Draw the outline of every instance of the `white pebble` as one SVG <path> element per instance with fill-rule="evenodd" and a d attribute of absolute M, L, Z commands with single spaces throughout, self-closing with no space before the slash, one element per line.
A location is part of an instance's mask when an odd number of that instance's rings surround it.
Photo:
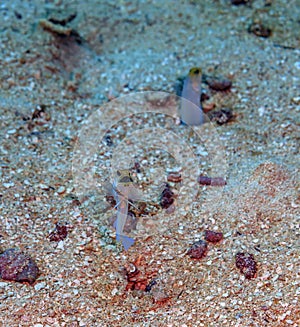
<path fill-rule="evenodd" d="M 3 185 L 5 188 L 9 188 L 14 186 L 14 183 L 12 182 L 10 183 L 3 183 Z"/>
<path fill-rule="evenodd" d="M 7 133 L 9 135 L 15 134 L 16 133 L 16 129 L 10 129 L 12 130 L 8 130 Z"/>
<path fill-rule="evenodd" d="M 34 286 L 34 287 L 36 291 L 38 291 L 44 288 L 46 284 L 45 282 L 41 282 L 37 284 Z"/>
<path fill-rule="evenodd" d="M 60 194 L 64 193 L 65 191 L 65 187 L 64 186 L 60 186 L 57 190 L 57 193 Z"/>

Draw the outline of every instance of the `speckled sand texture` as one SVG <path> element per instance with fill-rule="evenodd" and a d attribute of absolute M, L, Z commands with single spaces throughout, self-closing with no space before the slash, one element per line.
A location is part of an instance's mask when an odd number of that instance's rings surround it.
<path fill-rule="evenodd" d="M 228 0 L 203 1 L 93 0 L 80 1 L 48 0 L 5 0 L 0 3 L 0 252 L 15 247 L 33 258 L 39 267 L 40 275 L 32 285 L 0 279 L 0 325 L 7 327 L 144 326 L 275 327 L 300 326 L 299 193 L 300 50 L 300 1 L 254 0 L 245 5 L 235 6 Z M 166 118 L 149 113 L 118 122 L 112 127 L 95 157 L 86 157 L 95 164 L 94 176 L 102 182 L 109 180 L 110 158 L 115 154 L 115 162 L 129 166 L 137 159 L 140 167 L 133 176 L 141 188 L 152 187 L 156 191 L 169 172 L 179 165 L 160 149 L 162 143 L 158 133 L 153 133 L 153 126 L 162 126 L 176 132 L 200 158 L 199 170 L 202 175 L 227 178 L 226 187 L 195 186 L 185 174 L 191 168 L 192 158 L 188 158 L 179 167 L 189 190 L 195 190 L 198 196 L 192 199 L 192 206 L 179 205 L 167 216 L 155 201 L 145 209 L 156 214 L 157 219 L 140 222 L 135 245 L 126 252 L 116 243 L 114 229 L 105 223 L 112 220 L 115 212 L 99 188 L 78 196 L 72 169 L 75 146 L 81 145 L 80 132 L 89 116 L 119 96 L 131 95 L 138 91 L 161 91 L 175 94 L 176 81 L 197 65 L 207 76 L 221 75 L 233 81 L 232 90 L 225 92 L 212 91 L 203 83 L 203 92 L 210 96 L 205 108 L 231 108 L 235 119 L 223 125 L 213 125 L 213 135 L 207 125 L 194 129 L 201 134 L 202 144 L 187 126 L 178 125 L 178 119 Z M 205 230 L 221 231 L 225 238 L 217 244 L 208 243 L 207 257 L 194 261 L 186 253 L 193 243 L 204 239 Z M 251 279 L 245 279 L 235 264 L 235 255 L 239 252 L 251 253 L 257 264 L 257 275 Z M 133 132 L 133 126 L 150 127 L 149 132 L 143 132 L 145 139 L 155 140 L 153 148 L 145 152 L 139 142 L 141 137 Z M 251 23 L 266 25 L 272 30 L 271 36 L 265 39 L 247 31 Z M 153 107 L 175 108 L 177 102 L 171 96 L 157 102 L 154 94 L 147 98 Z M 67 227 L 66 239 L 53 238 L 56 222 Z M 217 143 L 219 156 L 214 162 L 212 153 Z M 179 146 L 174 138 L 171 144 L 175 151 Z M 129 137 L 121 144 L 125 134 Z"/>

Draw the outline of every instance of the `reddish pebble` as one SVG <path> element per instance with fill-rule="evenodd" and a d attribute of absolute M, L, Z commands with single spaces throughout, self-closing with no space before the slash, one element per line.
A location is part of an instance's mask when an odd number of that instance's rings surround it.
<path fill-rule="evenodd" d="M 257 272 L 257 265 L 253 255 L 249 253 L 242 253 L 240 252 L 236 254 L 235 258 L 236 262 L 236 266 L 245 277 L 245 278 L 250 279 L 255 277 Z"/>
<path fill-rule="evenodd" d="M 24 253 L 17 249 L 11 248 L 13 249 L 8 249 L 3 252 L 0 256 L 0 275 L 2 279 L 12 281 L 23 282 L 27 282 L 31 284 L 36 280 L 39 274 L 39 270 L 36 264 L 32 258 Z"/>
<path fill-rule="evenodd" d="M 65 239 L 66 238 L 68 233 L 67 226 L 63 225 L 59 223 L 56 224 L 56 229 L 52 232 L 50 233 L 49 237 L 50 241 L 53 241 L 58 242 Z"/>
<path fill-rule="evenodd" d="M 182 178 L 180 173 L 174 172 L 170 172 L 167 177 L 167 179 L 170 183 L 171 182 L 177 183 L 182 181 Z"/>
<path fill-rule="evenodd" d="M 164 210 L 165 209 L 166 209 L 172 205 L 174 201 L 174 194 L 169 185 L 169 184 L 166 183 L 165 187 L 161 194 L 160 200 L 160 204 Z"/>
<path fill-rule="evenodd" d="M 223 233 L 219 232 L 215 232 L 210 230 L 206 230 L 205 232 L 205 236 L 204 236 L 206 241 L 213 243 L 215 243 L 220 242 L 223 238 Z"/>
<path fill-rule="evenodd" d="M 216 91 L 225 91 L 230 89 L 232 85 L 232 82 L 229 80 L 225 78 L 221 77 L 207 77 L 206 79 L 206 83 L 208 84 L 210 88 Z"/>
<path fill-rule="evenodd" d="M 207 254 L 208 249 L 207 244 L 207 242 L 206 242 L 202 240 L 195 242 L 188 251 L 187 254 L 188 255 L 193 259 L 200 259 L 204 258 Z"/>
<path fill-rule="evenodd" d="M 215 186 L 225 186 L 226 184 L 226 180 L 224 178 L 220 177 L 213 178 L 205 176 L 201 176 L 201 174 L 198 178 L 198 183 L 202 185 Z"/>

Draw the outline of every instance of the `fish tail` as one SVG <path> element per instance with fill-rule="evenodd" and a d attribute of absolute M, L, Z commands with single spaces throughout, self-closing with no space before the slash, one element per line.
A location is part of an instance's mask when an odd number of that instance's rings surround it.
<path fill-rule="evenodd" d="M 116 237 L 117 241 L 121 242 L 123 245 L 126 251 L 134 244 L 134 239 L 127 236 L 126 235 L 116 234 Z"/>

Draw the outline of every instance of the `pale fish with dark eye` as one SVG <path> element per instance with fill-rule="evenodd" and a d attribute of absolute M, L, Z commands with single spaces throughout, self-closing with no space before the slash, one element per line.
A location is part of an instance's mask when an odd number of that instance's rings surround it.
<path fill-rule="evenodd" d="M 113 195 L 115 199 L 116 203 L 117 211 L 117 218 L 115 222 L 114 226 L 116 230 L 116 239 L 121 242 L 127 251 L 134 243 L 134 239 L 124 234 L 124 229 L 126 222 L 128 214 L 128 208 L 129 200 L 136 200 L 141 199 L 141 195 L 138 189 L 134 185 L 133 180 L 130 174 L 130 171 L 126 169 L 122 170 L 117 170 L 117 176 L 113 182 Z"/>
<path fill-rule="evenodd" d="M 190 69 L 188 76 L 184 80 L 183 88 L 181 96 L 180 115 L 181 121 L 186 124 L 191 125 L 200 125 L 204 123 L 204 114 L 202 109 L 200 100 L 201 96 L 201 90 L 202 72 L 201 68 L 194 68 Z"/>

